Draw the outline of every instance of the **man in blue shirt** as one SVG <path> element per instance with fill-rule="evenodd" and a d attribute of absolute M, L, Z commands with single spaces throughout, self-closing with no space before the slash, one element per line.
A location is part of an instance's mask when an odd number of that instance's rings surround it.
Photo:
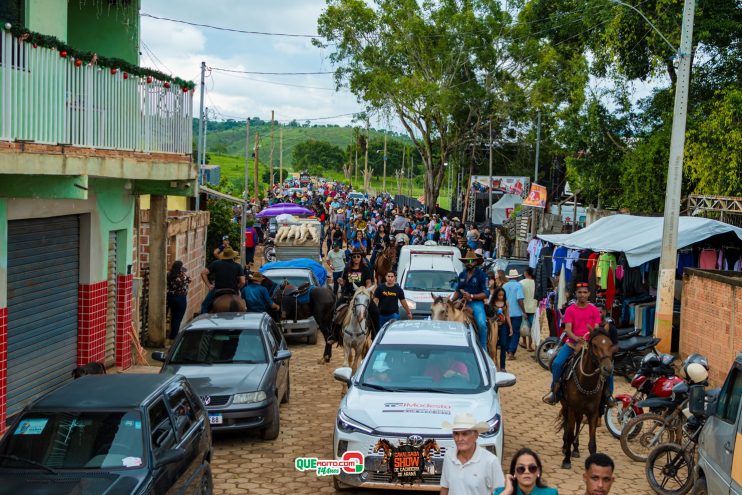
<path fill-rule="evenodd" d="M 484 303 L 489 296 L 488 282 L 487 277 L 484 271 L 478 267 L 484 260 L 481 256 L 477 255 L 473 250 L 469 250 L 464 257 L 459 259 L 465 264 L 466 270 L 460 273 L 458 279 L 458 285 L 452 299 L 456 300 L 461 297 L 471 309 L 479 331 L 479 336 L 480 344 L 486 353 L 487 347 L 488 325 L 484 307 Z"/>
<path fill-rule="evenodd" d="M 247 312 L 251 312 L 260 313 L 265 312 L 270 313 L 271 310 L 277 311 L 280 310 L 280 306 L 272 301 L 268 290 L 260 284 L 266 279 L 261 273 L 252 273 L 248 278 L 248 284 L 242 290 L 242 297 L 246 300 Z"/>
<path fill-rule="evenodd" d="M 518 280 L 520 275 L 516 269 L 511 269 L 506 277 L 510 280 L 502 286 L 506 293 L 508 309 L 513 331 L 513 335 L 510 339 L 508 349 L 508 358 L 513 360 L 520 340 L 519 334 L 523 316 L 525 314 L 524 299 L 525 298 L 522 286 Z"/>

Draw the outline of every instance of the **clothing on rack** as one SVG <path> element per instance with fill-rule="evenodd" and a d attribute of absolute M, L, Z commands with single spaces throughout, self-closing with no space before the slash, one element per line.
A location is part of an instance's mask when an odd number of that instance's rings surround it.
<path fill-rule="evenodd" d="M 615 281 L 613 271 L 613 269 L 609 267 L 608 270 L 607 284 L 606 293 L 606 307 L 609 313 L 613 305 L 614 300 L 616 292 L 615 285 Z"/>
<path fill-rule="evenodd" d="M 573 266 L 576 260 L 580 259 L 580 250 L 576 249 L 569 249 L 566 256 L 565 265 L 567 270 L 573 271 Z"/>
<path fill-rule="evenodd" d="M 692 249 L 688 248 L 686 249 L 682 249 L 678 251 L 677 260 L 677 265 L 676 274 L 678 277 L 682 277 L 684 268 L 694 268 L 696 265 L 695 259 L 695 255 Z"/>
<path fill-rule="evenodd" d="M 600 288 L 606 290 L 608 284 L 609 271 L 612 278 L 616 267 L 616 257 L 611 253 L 603 253 L 599 256 L 596 275 L 600 283 Z"/>
<path fill-rule="evenodd" d="M 717 269 L 718 255 L 717 251 L 714 249 L 703 249 L 699 255 L 699 260 L 698 265 L 700 269 L 714 270 Z"/>
<path fill-rule="evenodd" d="M 721 263 L 719 265 L 719 269 L 723 270 L 734 271 L 741 271 L 740 268 L 742 264 L 741 261 L 741 256 L 740 249 L 733 247 L 723 247 L 721 251 L 720 251 L 722 259 Z"/>
<path fill-rule="evenodd" d="M 536 269 L 540 253 L 542 249 L 542 241 L 537 238 L 533 238 L 529 243 L 527 247 L 527 251 L 529 254 L 529 268 Z"/>
<path fill-rule="evenodd" d="M 558 294 L 557 301 L 557 305 L 560 309 L 567 301 L 566 294 L 566 283 L 565 268 L 562 263 L 559 279 L 557 294 Z"/>
<path fill-rule="evenodd" d="M 566 247 L 560 246 L 554 250 L 552 258 L 553 262 L 553 269 L 552 274 L 555 275 L 560 274 L 562 269 L 564 266 L 566 261 L 566 257 L 568 250 Z"/>

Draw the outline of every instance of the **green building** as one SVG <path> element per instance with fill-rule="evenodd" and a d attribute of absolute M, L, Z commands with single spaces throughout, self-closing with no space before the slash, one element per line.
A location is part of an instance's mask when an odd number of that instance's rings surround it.
<path fill-rule="evenodd" d="M 131 366 L 131 323 L 133 235 L 136 196 L 150 193 L 154 201 L 165 196 L 193 196 L 197 169 L 191 162 L 193 84 L 139 67 L 139 0 L 7 0 L 0 3 L 0 434 L 9 418 L 34 398 L 70 380 L 72 368 L 93 361 L 123 368 Z"/>

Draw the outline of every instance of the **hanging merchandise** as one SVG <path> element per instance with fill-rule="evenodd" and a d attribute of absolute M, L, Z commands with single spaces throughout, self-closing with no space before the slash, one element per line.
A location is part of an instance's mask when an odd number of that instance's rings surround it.
<path fill-rule="evenodd" d="M 552 275 L 556 275 L 560 273 L 566 261 L 566 256 L 568 249 L 562 246 L 558 246 L 553 253 L 553 270 Z"/>
<path fill-rule="evenodd" d="M 714 249 L 703 249 L 699 256 L 699 261 L 698 265 L 700 269 L 715 270 L 717 265 L 717 251 Z"/>
<path fill-rule="evenodd" d="M 527 249 L 528 254 L 529 252 L 529 267 L 535 269 L 537 265 L 540 253 L 542 249 L 542 241 L 537 238 L 533 238 L 529 243 Z"/>
<path fill-rule="evenodd" d="M 692 268 L 696 267 L 695 256 L 692 248 L 685 248 L 678 251 L 677 258 L 677 266 L 676 273 L 677 277 L 682 277 L 684 268 Z"/>
<path fill-rule="evenodd" d="M 557 307 L 561 308 L 565 305 L 567 301 L 566 294 L 566 284 L 565 269 L 562 263 L 561 271 L 559 275 L 558 290 Z"/>
<path fill-rule="evenodd" d="M 538 307 L 534 315 L 533 322 L 530 329 L 531 333 L 530 335 L 532 339 L 533 344 L 537 349 L 541 342 L 541 313 L 542 311 L 540 307 Z"/>
<path fill-rule="evenodd" d="M 610 277 L 613 277 L 613 274 L 617 265 L 615 256 L 611 253 L 603 253 L 599 256 L 596 276 L 598 277 L 601 289 L 607 289 L 608 284 L 609 270 L 610 268 Z"/>
<path fill-rule="evenodd" d="M 613 269 L 609 267 L 608 269 L 607 286 L 605 295 L 606 301 L 606 308 L 610 316 L 611 313 L 611 308 L 612 308 L 616 292 L 615 285 Z"/>

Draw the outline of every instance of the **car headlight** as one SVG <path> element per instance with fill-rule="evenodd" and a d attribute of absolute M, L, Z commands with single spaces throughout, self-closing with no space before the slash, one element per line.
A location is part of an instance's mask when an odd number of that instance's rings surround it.
<path fill-rule="evenodd" d="M 233 404 L 244 404 L 255 403 L 260 402 L 266 400 L 267 396 L 264 391 L 256 391 L 258 392 L 241 393 L 233 395 Z"/>
<path fill-rule="evenodd" d="M 480 436 L 485 437 L 491 437 L 496 435 L 499 431 L 501 427 L 501 417 L 498 413 L 495 416 L 487 421 L 487 423 L 490 428 L 489 430 L 480 434 Z"/>
<path fill-rule="evenodd" d="M 341 411 L 339 411 L 336 422 L 339 430 L 345 433 L 350 433 L 359 432 L 367 434 L 373 433 L 373 429 L 349 417 Z"/>
<path fill-rule="evenodd" d="M 410 299 L 407 299 L 407 304 L 410 310 L 412 310 L 416 309 L 416 302 Z"/>

